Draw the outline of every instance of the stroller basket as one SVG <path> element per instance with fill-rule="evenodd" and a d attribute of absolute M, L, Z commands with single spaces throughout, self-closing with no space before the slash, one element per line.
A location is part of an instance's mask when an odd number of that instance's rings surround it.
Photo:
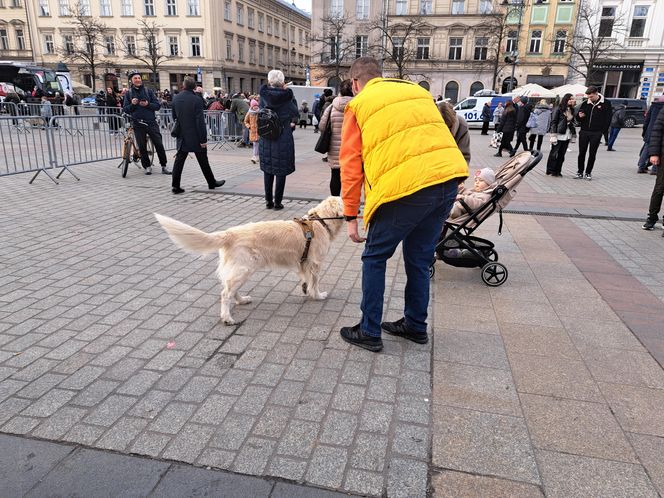
<path fill-rule="evenodd" d="M 481 267 L 489 261 L 495 253 L 494 244 L 490 241 L 478 237 L 468 236 L 464 241 L 469 246 L 479 251 L 483 257 L 480 256 L 455 239 L 446 239 L 437 247 L 436 252 L 437 258 L 452 266 L 468 268 Z"/>
<path fill-rule="evenodd" d="M 433 277 L 435 270 L 435 262 L 438 258 L 447 264 L 455 267 L 472 268 L 481 267 L 481 277 L 485 284 L 492 286 L 502 285 L 508 278 L 508 270 L 503 264 L 498 262 L 498 254 L 492 242 L 472 235 L 475 230 L 489 217 L 495 212 L 499 212 L 501 217 L 500 221 L 499 234 L 502 226 L 502 210 L 510 201 L 516 192 L 515 187 L 522 181 L 523 177 L 537 165 L 542 159 L 542 153 L 524 152 L 506 162 L 496 172 L 497 185 L 491 193 L 490 199 L 475 210 L 452 220 L 446 220 L 440 240 L 435 249 L 435 257 L 430 266 L 430 276 Z"/>

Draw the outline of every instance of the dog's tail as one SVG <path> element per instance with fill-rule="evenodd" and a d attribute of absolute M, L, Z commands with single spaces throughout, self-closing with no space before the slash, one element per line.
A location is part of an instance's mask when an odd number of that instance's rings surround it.
<path fill-rule="evenodd" d="M 188 251 L 205 254 L 215 252 L 224 246 L 225 238 L 225 232 L 221 232 L 207 233 L 171 218 L 155 213 L 155 217 L 175 244 Z"/>

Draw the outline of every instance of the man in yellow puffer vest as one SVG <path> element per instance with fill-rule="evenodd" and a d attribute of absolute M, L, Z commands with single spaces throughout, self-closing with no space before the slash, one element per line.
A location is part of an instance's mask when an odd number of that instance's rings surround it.
<path fill-rule="evenodd" d="M 361 57 L 354 62 L 350 71 L 355 96 L 345 108 L 340 160 L 343 204 L 350 240 L 359 243 L 367 240 L 363 255 L 361 322 L 354 326 L 341 328 L 341 336 L 345 341 L 376 352 L 382 349 L 381 330 L 422 344 L 427 342 L 427 311 L 429 300 L 429 266 L 432 260 L 436 242 L 455 199 L 458 183 L 468 176 L 467 164 L 427 90 L 411 82 L 383 78 L 378 62 L 371 57 Z M 404 264 L 407 276 L 404 317 L 395 322 L 381 322 L 382 318 L 386 263 L 402 241 Z M 357 222 L 362 186 L 365 198 L 364 223 L 369 226 L 366 240 L 359 236 Z"/>

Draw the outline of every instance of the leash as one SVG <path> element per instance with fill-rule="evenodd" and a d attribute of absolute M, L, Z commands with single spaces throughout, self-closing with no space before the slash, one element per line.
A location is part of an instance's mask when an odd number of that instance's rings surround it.
<path fill-rule="evenodd" d="M 327 231 L 330 236 L 332 236 L 332 231 L 329 226 L 325 222 L 325 220 L 337 220 L 344 219 L 344 216 L 326 217 L 321 217 L 314 213 L 313 215 L 300 218 L 295 218 L 292 220 L 299 224 L 303 232 L 306 241 L 304 250 L 300 262 L 302 264 L 306 262 L 311 243 L 314 236 L 313 225 L 314 222 L 320 222 Z"/>

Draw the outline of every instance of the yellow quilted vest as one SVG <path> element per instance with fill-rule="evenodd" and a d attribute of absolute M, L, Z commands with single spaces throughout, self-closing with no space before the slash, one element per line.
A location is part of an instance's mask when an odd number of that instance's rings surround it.
<path fill-rule="evenodd" d="M 365 197 L 364 224 L 368 224 L 373 214 L 380 205 L 409 195 L 421 189 L 453 179 L 468 176 L 467 164 L 428 91 L 413 83 L 395 79 L 374 78 L 368 82 L 361 92 L 347 104 L 346 109 L 352 109 L 362 133 L 362 152 L 365 181 Z"/>

